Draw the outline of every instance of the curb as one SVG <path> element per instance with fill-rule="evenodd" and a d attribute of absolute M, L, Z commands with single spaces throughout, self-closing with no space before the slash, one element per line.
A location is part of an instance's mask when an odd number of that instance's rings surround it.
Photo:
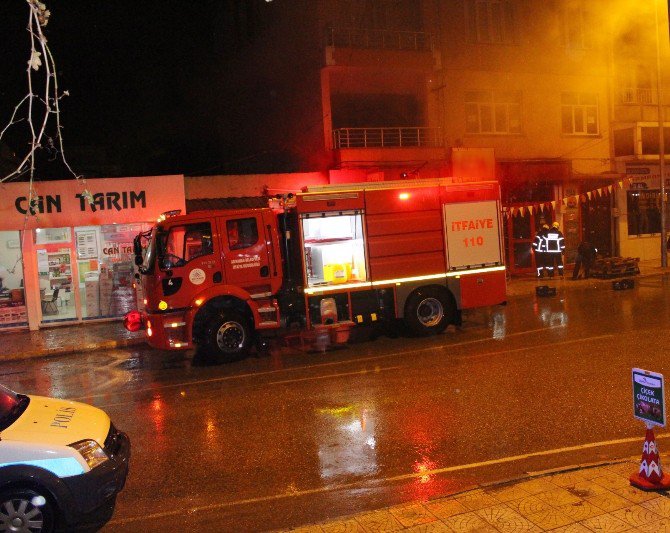
<path fill-rule="evenodd" d="M 73 346 L 50 349 L 48 348 L 37 351 L 28 351 L 16 353 L 0 355 L 0 362 L 10 362 L 31 359 L 44 358 L 81 353 L 86 353 L 97 350 L 105 350 L 145 344 L 145 339 L 141 338 L 133 339 L 108 340 L 77 346 Z"/>

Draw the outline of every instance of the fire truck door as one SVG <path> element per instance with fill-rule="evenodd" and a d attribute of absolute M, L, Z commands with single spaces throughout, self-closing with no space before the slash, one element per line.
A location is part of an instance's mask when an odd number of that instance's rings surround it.
<path fill-rule="evenodd" d="M 262 213 L 251 212 L 243 215 L 237 215 L 229 217 L 222 217 L 218 218 L 220 240 L 225 274 L 225 283 L 243 288 L 253 294 L 261 292 L 272 292 L 271 285 L 273 270 L 268 249 Z"/>

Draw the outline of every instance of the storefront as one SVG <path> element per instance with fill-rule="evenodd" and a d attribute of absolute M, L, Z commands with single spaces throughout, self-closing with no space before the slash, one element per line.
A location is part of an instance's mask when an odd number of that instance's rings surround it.
<path fill-rule="evenodd" d="M 660 260 L 661 250 L 661 208 L 660 171 L 658 162 L 631 161 L 618 164 L 626 178 L 622 181 L 623 187 L 617 191 L 617 201 L 616 205 L 617 225 L 620 242 L 620 255 L 626 257 L 638 257 L 643 260 Z M 665 166 L 665 191 L 666 225 L 670 224 L 670 203 L 667 196 L 670 191 L 670 168 Z"/>
<path fill-rule="evenodd" d="M 29 185 L 25 183 L 0 184 L 0 329 L 28 328 L 35 329 L 46 326 L 118 318 L 138 305 L 138 295 L 134 284 L 133 237 L 151 225 L 161 213 L 175 209 L 185 210 L 183 175 L 150 177 L 102 179 L 54 181 L 34 183 L 33 215 L 29 203 Z"/>

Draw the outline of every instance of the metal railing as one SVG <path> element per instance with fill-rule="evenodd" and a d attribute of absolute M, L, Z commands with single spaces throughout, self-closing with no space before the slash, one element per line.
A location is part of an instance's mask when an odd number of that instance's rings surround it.
<path fill-rule="evenodd" d="M 328 45 L 333 47 L 362 48 L 396 50 L 429 51 L 433 49 L 433 35 L 425 32 L 418 32 L 387 30 L 329 28 L 327 37 Z"/>
<path fill-rule="evenodd" d="M 619 103 L 622 104 L 637 104 L 635 105 L 651 104 L 655 103 L 654 94 L 652 88 L 627 87 L 619 89 Z"/>
<path fill-rule="evenodd" d="M 375 148 L 398 147 L 442 147 L 441 131 L 437 128 L 417 127 L 401 127 L 399 128 L 342 128 L 333 130 L 333 141 L 335 149 L 348 148 Z"/>

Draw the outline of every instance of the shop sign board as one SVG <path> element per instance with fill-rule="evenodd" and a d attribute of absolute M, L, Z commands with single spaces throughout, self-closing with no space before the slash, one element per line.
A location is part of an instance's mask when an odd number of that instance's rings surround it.
<path fill-rule="evenodd" d="M 0 230 L 21 230 L 26 229 L 152 222 L 163 212 L 176 209 L 185 210 L 184 176 L 179 175 L 129 178 L 112 178 L 80 180 L 73 179 L 67 180 L 34 182 L 32 196 L 29 183 L 0 183 Z"/>
<path fill-rule="evenodd" d="M 664 405 L 664 382 L 662 374 L 657 373 L 637 368 L 632 368 L 632 374 L 634 417 L 645 422 L 650 425 L 666 426 L 666 415 Z"/>

